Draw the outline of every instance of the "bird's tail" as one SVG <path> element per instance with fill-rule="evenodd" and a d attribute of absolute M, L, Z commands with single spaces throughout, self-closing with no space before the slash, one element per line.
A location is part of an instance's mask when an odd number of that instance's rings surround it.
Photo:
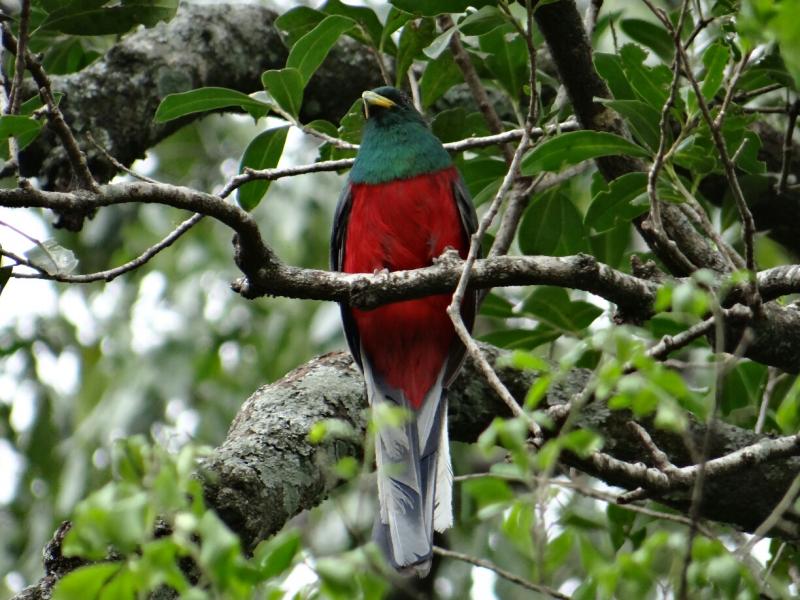
<path fill-rule="evenodd" d="M 391 388 L 376 375 L 365 360 L 364 370 L 370 404 L 374 407 L 383 404 L 407 408 L 410 414 L 401 424 L 381 424 L 376 431 L 375 449 L 378 477 L 379 513 L 376 517 L 373 537 L 392 566 L 402 573 L 426 576 L 430 569 L 432 557 L 433 530 L 443 531 L 452 525 L 452 476 L 447 429 L 447 399 L 442 384 L 444 369 L 417 411 L 411 409 L 402 391 Z"/>

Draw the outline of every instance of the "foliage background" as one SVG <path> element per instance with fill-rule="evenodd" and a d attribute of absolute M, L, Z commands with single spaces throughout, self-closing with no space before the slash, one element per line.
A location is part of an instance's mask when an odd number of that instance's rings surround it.
<path fill-rule="evenodd" d="M 120 454 L 112 450 L 115 440 L 141 434 L 174 454 L 142 459 L 141 472 L 127 482 L 139 489 L 159 490 L 153 479 L 181 448 L 219 444 L 244 397 L 319 353 L 343 347 L 334 304 L 277 298 L 247 301 L 230 292 L 228 283 L 239 275 L 230 255 L 230 231 L 208 219 L 146 266 L 108 284 L 69 286 L 42 281 L 11 280 L 0 299 L 0 453 L 10 486 L 0 510 L 0 593 L 10 594 L 40 577 L 41 550 L 60 521 L 74 514 L 77 502 L 112 479 L 112 465 L 141 450 L 136 439 Z M 511 571 L 571 591 L 580 586 L 584 595 L 655 596 L 675 578 L 687 528 L 622 511 L 613 505 L 553 487 L 534 495 L 526 486 L 488 479 L 464 483 L 458 528 L 448 535 L 449 544 L 492 559 Z M 600 353 L 628 340 L 585 341 L 611 329 L 607 303 L 583 293 L 543 288 L 505 290 L 490 297 L 476 333 L 495 345 L 529 351 L 531 356 L 559 359 L 595 344 L 577 364 L 596 367 Z M 562 255 L 588 251 L 614 268 L 630 271 L 630 253 L 651 257 L 629 224 L 642 205 L 627 201 L 621 222 L 595 204 L 607 185 L 589 168 L 535 198 L 521 222 L 518 248 L 522 253 Z M 784 86 L 763 103 L 793 101 L 800 53 L 792 15 L 799 3 L 787 2 L 699 2 L 706 14 L 717 15 L 695 57 L 704 82 L 718 70 L 717 94 L 738 50 L 757 45 L 761 56 L 742 78 L 742 91 L 777 82 Z M 611 64 L 621 55 L 627 80 L 608 81 L 618 99 L 627 92 L 642 114 L 623 113 L 640 144 L 655 152 L 654 125 L 669 82 L 670 42 L 642 4 L 605 2 L 595 32 L 595 45 Z M 254 135 L 278 121 L 212 114 L 183 128 L 151 150 L 134 169 L 156 179 L 205 191 L 217 191 L 238 169 L 242 152 Z M 53 238 L 76 254 L 82 273 L 106 269 L 130 259 L 169 233 L 185 215 L 163 206 L 133 204 L 103 210 L 77 234 L 53 229 L 44 215 L 2 209 L 0 217 L 40 239 Z M 265 239 L 289 265 L 325 269 L 329 223 L 342 178 L 319 173 L 276 181 L 254 212 Z M 379 597 L 386 589 L 380 578 L 341 582 L 363 558 L 340 557 L 354 542 L 337 522 L 361 508 L 359 486 L 356 482 L 335 499 L 293 522 L 302 532 L 303 555 L 321 579 L 300 593 L 349 598 L 354 584 L 364 597 Z M 444 142 L 489 133 L 477 112 L 436 100 L 461 78 L 447 52 L 430 58 L 436 39 L 434 18 L 408 23 L 397 36 L 396 59 L 420 67 L 422 100 Z M 752 428 L 769 382 L 773 396 L 767 431 L 795 433 L 800 412 L 794 376 L 781 376 L 758 363 L 743 360 L 732 370 L 722 408 L 725 421 Z M 508 122 L 518 121 L 524 106 L 507 98 L 520 98 L 527 81 L 527 58 L 523 40 L 507 38 L 489 16 L 470 23 L 473 58 Z M 694 548 L 696 597 L 752 597 L 764 567 L 749 565 L 728 551 L 739 543 L 738 534 L 721 529 L 722 542 L 701 537 Z M 107 51 L 115 36 L 81 37 L 44 30 L 31 41 L 50 74 L 74 73 Z M 643 392 L 616 397 L 648 414 L 671 386 L 678 386 L 685 409 L 704 415 L 714 370 L 693 371 L 682 386 L 653 370 Z M 682 287 L 673 314 L 653 319 L 631 337 L 650 341 L 699 321 L 709 302 L 694 286 Z M 504 171 L 494 148 L 460 159 L 478 204 L 488 201 Z M 763 184 L 757 137 L 744 131 L 753 117 L 736 113 L 729 118 L 731 145 L 749 134 L 753 139 L 738 161 L 749 194 Z M 706 134 L 697 136 L 675 163 L 699 178 L 684 181 L 694 193 L 701 175 L 721 171 Z M 472 585 L 469 566 L 447 562 L 434 584 L 440 597 L 464 596 Z M 540 74 L 542 124 L 568 117 L 569 104 L 557 105 L 557 85 L 545 63 Z M 502 459 L 487 441 L 485 450 L 460 445 L 456 451 L 456 472 L 477 472 Z M 728 241 L 741 249 L 740 230 L 731 200 L 719 206 L 703 203 Z M 280 166 L 314 161 L 320 145 L 293 130 Z M 765 235 L 757 236 L 756 251 L 760 268 L 792 263 L 795 255 Z M 786 549 L 772 570 L 773 594 L 790 594 L 792 552 Z M 218 594 L 231 594 L 250 575 L 233 576 L 209 575 Z M 681 356 L 688 361 L 707 363 L 714 352 L 700 341 Z M 494 592 L 501 598 L 530 597 L 525 591 L 500 579 Z M 22 252 L 31 244 L 3 228 L 2 247 Z M 757 557 L 762 563 L 775 556 L 780 544 L 764 542 Z M 785 128 L 785 114 L 758 117 Z M 611 17 L 618 23 L 619 51 L 614 50 Z M 193 509 L 176 501 L 167 509 L 190 514 Z M 188 486 L 188 472 L 177 470 L 176 479 Z M 636 87 L 636 74 L 656 91 Z M 260 589 L 279 590 L 279 577 Z M 218 543 L 227 548 L 225 534 L 215 530 Z M 550 465 L 537 463 L 532 470 L 547 473 Z M 295 551 L 295 537 L 279 540 Z M 276 549 L 271 545 L 256 557 L 261 560 Z M 549 528 L 541 541 L 530 533 Z M 680 101 L 692 107 L 687 90 Z M 387 5 L 374 10 L 385 19 Z M 356 529 L 370 527 L 356 518 Z M 44 0 L 32 5 L 48 11 Z"/>

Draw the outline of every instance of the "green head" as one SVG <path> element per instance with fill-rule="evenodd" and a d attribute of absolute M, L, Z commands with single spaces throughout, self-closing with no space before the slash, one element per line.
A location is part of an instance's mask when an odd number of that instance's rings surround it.
<path fill-rule="evenodd" d="M 398 89 L 390 87 L 380 87 L 362 94 L 366 119 L 360 148 L 350 175 L 350 182 L 374 184 L 409 178 L 443 169 L 452 164 L 451 158 L 438 139 L 433 135 L 423 117 L 414 107 L 407 95 Z"/>

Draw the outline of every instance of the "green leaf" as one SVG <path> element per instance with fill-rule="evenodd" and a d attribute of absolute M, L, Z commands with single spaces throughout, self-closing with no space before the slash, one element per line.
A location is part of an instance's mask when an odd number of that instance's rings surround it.
<path fill-rule="evenodd" d="M 488 294 L 480 306 L 480 314 L 487 317 L 504 318 L 509 318 L 513 316 L 513 305 L 505 298 L 493 292 Z"/>
<path fill-rule="evenodd" d="M 635 172 L 625 174 L 611 182 L 606 191 L 602 191 L 595 196 L 586 214 L 584 221 L 585 226 L 597 232 L 604 232 L 613 228 L 621 221 L 629 221 L 648 210 L 648 204 L 644 203 L 633 205 L 632 201 L 646 193 L 647 179 L 647 174 L 642 172 Z"/>
<path fill-rule="evenodd" d="M 321 11 L 329 15 L 340 15 L 351 19 L 358 25 L 349 32 L 351 36 L 365 44 L 377 49 L 379 46 L 383 37 L 383 26 L 375 13 L 372 9 L 365 6 L 353 6 L 345 4 L 339 0 L 327 0 L 324 5 L 320 7 Z M 391 47 L 386 49 L 391 51 Z"/>
<path fill-rule="evenodd" d="M 51 12 L 40 27 L 44 30 L 76 35 L 104 35 L 125 33 L 136 25 L 141 24 L 151 28 L 160 21 L 169 21 L 175 14 L 178 7 L 178 0 L 140 0 L 123 2 L 121 6 L 105 7 L 98 7 L 81 3 L 75 3 Z"/>
<path fill-rule="evenodd" d="M 318 10 L 304 6 L 300 6 L 291 9 L 278 17 L 274 23 L 276 28 L 285 33 L 288 46 L 291 47 L 302 37 L 313 29 L 325 18 L 325 14 Z"/>
<path fill-rule="evenodd" d="M 432 41 L 436 35 L 433 21 L 429 19 L 424 19 L 418 22 L 409 22 L 404 26 L 400 36 L 399 44 L 396 57 L 396 87 L 400 86 L 413 62 Z"/>
<path fill-rule="evenodd" d="M 278 163 L 282 154 L 289 127 L 285 126 L 266 130 L 252 140 L 245 151 L 240 164 L 240 174 L 247 167 L 255 169 L 263 169 L 274 168 Z M 271 181 L 267 180 L 256 180 L 245 184 L 238 190 L 237 199 L 240 206 L 248 211 L 253 210 L 259 203 L 269 188 Z"/>
<path fill-rule="evenodd" d="M 533 255 L 564 256 L 587 250 L 586 236 L 581 215 L 568 196 L 556 188 L 536 197 L 526 210 L 521 221 L 518 233 L 518 241 L 520 249 L 524 254 Z"/>
<path fill-rule="evenodd" d="M 521 170 L 526 175 L 535 175 L 543 171 L 557 172 L 566 167 L 574 165 L 583 161 L 609 155 L 622 155 L 638 157 L 648 157 L 650 153 L 643 148 L 615 134 L 598 131 L 581 130 L 558 135 L 540 144 L 536 147 L 523 158 Z"/>
<path fill-rule="evenodd" d="M 280 534 L 271 539 L 260 543 L 254 553 L 254 561 L 263 579 L 267 580 L 283 574 L 292 564 L 293 560 L 301 546 L 301 540 L 299 535 L 294 529 Z"/>
<path fill-rule="evenodd" d="M 514 29 L 510 25 L 507 27 L 497 28 L 479 38 L 480 47 L 482 51 L 488 54 L 485 59 L 486 65 L 502 87 L 511 98 L 517 98 L 521 94 L 524 84 L 528 83 L 528 66 L 526 45 L 521 36 L 517 35 Z"/>
<path fill-rule="evenodd" d="M 619 100 L 628 99 L 635 99 L 636 95 L 623 68 L 621 59 L 617 54 L 599 53 L 594 54 L 593 58 L 597 71 L 606 81 L 615 99 Z"/>
<path fill-rule="evenodd" d="M 264 72 L 261 77 L 262 83 L 265 89 L 283 110 L 287 112 L 294 117 L 297 118 L 299 114 L 303 99 L 304 83 L 301 73 L 295 68 L 285 68 L 278 70 L 269 70 Z"/>
<path fill-rule="evenodd" d="M 643 102 L 636 100 L 600 100 L 606 105 L 612 108 L 626 120 L 637 137 L 652 151 L 656 151 L 660 141 L 660 112 L 653 107 Z"/>
<path fill-rule="evenodd" d="M 487 5 L 474 12 L 470 13 L 458 23 L 458 29 L 463 35 L 472 36 L 479 36 L 490 32 L 499 27 L 508 23 L 504 14 L 495 6 Z"/>
<path fill-rule="evenodd" d="M 714 98 L 721 86 L 724 78 L 724 70 L 730 58 L 730 51 L 728 47 L 720 42 L 716 42 L 707 48 L 703 55 L 703 62 L 706 70 L 704 79 L 701 85 L 701 92 L 704 98 L 708 101 Z"/>
<path fill-rule="evenodd" d="M 590 236 L 589 241 L 591 252 L 597 260 L 606 264 L 614 268 L 623 268 L 627 263 L 628 251 L 632 236 L 632 227 L 630 222 L 623 222 L 610 230 Z"/>
<path fill-rule="evenodd" d="M 668 89 L 672 79 L 672 71 L 663 64 L 652 68 L 643 64 L 648 54 L 638 46 L 631 44 L 627 44 L 621 48 L 620 53 L 623 67 L 631 86 L 639 97 L 652 107 L 660 111 L 667 99 L 669 94 Z"/>
<path fill-rule="evenodd" d="M 428 108 L 446 92 L 453 86 L 462 81 L 463 77 L 451 54 L 449 53 L 444 53 L 437 59 L 430 62 L 424 72 L 420 84 L 421 98 L 423 108 Z"/>
<path fill-rule="evenodd" d="M 17 138 L 21 150 L 27 147 L 39 134 L 44 124 L 39 120 L 19 115 L 5 115 L 0 117 L 0 140 L 5 140 L 11 137 Z"/>
<path fill-rule="evenodd" d="M 52 595 L 52 600 L 92 600 L 97 597 L 103 587 L 121 568 L 120 563 L 98 563 L 80 567 L 69 573 L 58 581 Z"/>
<path fill-rule="evenodd" d="M 674 43 L 669 33 L 662 27 L 650 21 L 639 19 L 625 19 L 620 22 L 620 27 L 630 38 L 652 50 L 661 58 L 666 61 L 670 61 L 674 53 Z"/>
<path fill-rule="evenodd" d="M 264 116 L 270 108 L 268 104 L 264 103 L 238 91 L 226 88 L 212 87 L 206 87 L 186 92 L 168 95 L 161 102 L 154 117 L 156 122 L 166 122 L 189 114 L 231 107 L 240 107 L 248 111 L 252 115 Z"/>
<path fill-rule="evenodd" d="M 757 410 L 767 381 L 767 366 L 751 361 L 742 361 L 726 375 L 723 386 L 721 403 L 720 407 L 724 415 L 728 415 L 734 410 L 750 406 L 754 414 Z"/>
<path fill-rule="evenodd" d="M 305 85 L 324 60 L 333 46 L 342 34 L 350 30 L 356 24 L 352 19 L 339 15 L 330 15 L 325 18 L 310 31 L 299 39 L 292 47 L 287 60 L 286 66 L 290 68 L 296 68 L 303 78 Z"/>
<path fill-rule="evenodd" d="M 539 346 L 553 341 L 559 338 L 561 334 L 557 331 L 547 326 L 539 326 L 532 329 L 510 329 L 497 331 L 481 336 L 480 339 L 485 342 L 500 347 L 511 349 L 515 349 L 532 350 Z"/>
<path fill-rule="evenodd" d="M 450 28 L 437 36 L 428 46 L 423 49 L 424 54 L 431 59 L 439 58 L 447 48 L 451 38 L 457 30 L 454 28 Z"/>
<path fill-rule="evenodd" d="M 480 8 L 487 5 L 493 4 L 494 0 L 391 0 L 391 4 L 395 7 L 408 13 L 427 17 L 431 17 L 446 13 L 464 13 L 469 6 Z"/>
<path fill-rule="evenodd" d="M 565 333 L 576 334 L 588 327 L 603 311 L 593 304 L 583 301 L 571 301 L 565 289 L 549 286 L 537 286 L 525 300 L 521 309 L 521 313 L 535 317 L 542 324 Z"/>

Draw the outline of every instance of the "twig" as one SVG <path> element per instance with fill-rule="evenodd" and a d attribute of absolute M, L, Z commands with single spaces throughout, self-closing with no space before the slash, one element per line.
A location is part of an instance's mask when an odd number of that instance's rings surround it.
<path fill-rule="evenodd" d="M 669 134 L 669 113 L 675 102 L 680 80 L 680 60 L 676 54 L 672 66 L 672 79 L 668 97 L 661 109 L 659 125 L 660 134 L 659 145 L 647 178 L 647 190 L 650 203 L 650 220 L 654 236 L 666 252 L 671 255 L 671 260 L 685 272 L 690 273 L 694 271 L 695 267 L 673 240 L 669 239 L 664 228 L 661 216 L 661 208 L 657 193 L 657 185 L 659 174 L 663 166 L 667 149 L 667 142 Z M 672 33 L 675 46 L 681 46 L 680 33 L 688 8 L 688 0 L 685 0 L 682 5 L 677 27 Z M 653 6 L 649 0 L 643 0 L 662 21 L 669 22 L 659 9 Z"/>
<path fill-rule="evenodd" d="M 225 197 L 243 184 L 256 180 L 276 180 L 281 178 L 316 172 L 340 171 L 352 167 L 354 159 L 338 159 L 340 160 L 322 161 L 309 164 L 290 167 L 259 170 L 246 168 L 244 172 L 231 178 L 220 193 L 221 197 Z M 468 149 L 485 147 L 520 140 L 524 132 L 524 129 L 515 129 L 495 135 L 469 138 L 455 142 L 445 143 L 444 147 L 450 152 L 460 152 Z M 575 120 L 569 120 L 564 122 L 542 128 L 534 128 L 531 132 L 531 140 L 560 131 L 576 131 L 579 127 Z"/>
<path fill-rule="evenodd" d="M 784 84 L 774 83 L 752 90 L 742 92 L 734 96 L 734 100 L 738 103 L 744 102 L 752 99 L 758 96 L 782 89 L 786 86 Z"/>
<path fill-rule="evenodd" d="M 673 336 L 665 336 L 656 344 L 646 351 L 646 355 L 657 360 L 663 360 L 667 355 L 676 350 L 686 346 L 695 340 L 705 335 L 714 328 L 716 320 L 716 316 L 712 316 Z M 737 305 L 727 309 L 721 309 L 720 314 L 727 320 L 736 320 L 741 321 L 751 319 L 753 314 L 751 310 L 745 306 Z"/>
<path fill-rule="evenodd" d="M 628 421 L 627 426 L 640 440 L 650 455 L 656 467 L 664 471 L 675 468 L 666 453 L 659 449 L 648 433 L 647 430 L 635 421 Z"/>
<path fill-rule="evenodd" d="M 800 474 L 794 478 L 792 483 L 780 501 L 775 507 L 768 517 L 761 523 L 747 543 L 736 552 L 740 556 L 744 556 L 750 554 L 753 548 L 780 520 L 783 516 L 791 507 L 797 498 L 800 491 Z"/>
<path fill-rule="evenodd" d="M 750 277 L 750 304 L 756 312 L 760 312 L 762 302 L 757 285 L 754 249 L 755 223 L 740 185 L 734 164 L 728 152 L 726 144 L 721 132 L 721 128 L 728 105 L 731 100 L 735 86 L 749 58 L 749 54 L 745 55 L 738 65 L 731 80 L 719 113 L 716 119 L 712 117 L 709 106 L 691 69 L 691 64 L 682 44 L 676 44 L 677 54 L 683 62 L 685 73 L 693 89 L 704 120 L 708 126 L 713 140 L 723 164 L 728 182 L 738 210 L 743 226 L 743 239 L 745 247 L 745 261 Z M 668 26 L 673 36 L 681 28 L 673 29 L 669 22 Z"/>
<path fill-rule="evenodd" d="M 170 246 L 179 238 L 201 220 L 205 215 L 197 213 L 183 222 L 158 243 L 150 247 L 140 255 L 134 259 L 117 267 L 107 270 L 89 274 L 77 275 L 48 274 L 42 276 L 43 271 L 35 265 L 29 264 L 25 265 L 39 270 L 40 274 L 20 273 L 13 273 L 14 278 L 45 279 L 68 283 L 88 283 L 100 281 L 110 282 L 123 274 L 136 269 L 142 266 L 159 253 Z"/>
<path fill-rule="evenodd" d="M 500 134 L 504 129 L 503 125 L 492 104 L 468 55 L 461 42 L 457 31 L 450 37 L 449 46 L 455 61 L 462 73 L 465 82 L 469 88 L 492 134 Z M 439 22 L 443 31 L 455 27 L 453 20 L 448 14 L 439 16 Z M 513 161 L 513 152 L 509 144 L 502 144 L 501 149 L 508 165 Z"/>
<path fill-rule="evenodd" d="M 21 12 L 19 22 L 19 32 L 18 49 L 15 59 L 15 70 L 10 93 L 10 97 L 8 109 L 8 114 L 14 115 L 18 113 L 21 102 L 21 89 L 23 81 L 25 69 L 25 54 L 28 42 L 28 32 L 30 16 L 30 0 L 22 0 L 21 5 Z"/>
<path fill-rule="evenodd" d="M 315 137 L 333 146 L 344 149 L 358 149 L 358 145 L 324 133 L 316 130 L 305 125 L 292 115 L 277 105 L 273 105 L 270 110 L 278 114 L 282 118 L 292 125 L 308 135 Z"/>
<path fill-rule="evenodd" d="M 772 367 L 768 368 L 768 379 L 764 390 L 762 399 L 756 424 L 754 428 L 754 433 L 761 433 L 765 424 L 766 416 L 776 385 L 783 377 L 783 375 L 779 369 Z"/>
<path fill-rule="evenodd" d="M 800 110 L 800 99 L 793 101 L 788 112 L 788 121 L 783 143 L 782 154 L 782 163 L 778 186 L 778 193 L 782 194 L 786 192 L 793 150 L 793 135 Z"/>
<path fill-rule="evenodd" d="M 501 577 L 519 585 L 529 590 L 537 592 L 561 600 L 570 600 L 568 596 L 550 587 L 530 582 L 517 576 L 510 572 L 505 570 L 486 560 L 450 550 L 445 549 L 434 545 L 433 550 L 434 553 L 444 557 L 450 558 L 488 569 L 492 571 Z"/>
<path fill-rule="evenodd" d="M 85 188 L 95 192 L 99 190 L 98 185 L 90 171 L 86 158 L 71 130 L 65 120 L 53 97 L 49 87 L 40 87 L 39 92 L 40 96 L 47 107 L 47 118 L 65 149 L 74 172 Z"/>
<path fill-rule="evenodd" d="M 87 131 L 85 135 L 86 139 L 116 168 L 120 171 L 126 173 L 139 180 L 151 183 L 158 184 L 161 182 L 134 171 L 130 168 L 120 162 L 95 140 L 91 132 Z"/>
<path fill-rule="evenodd" d="M 534 437 L 534 444 L 543 439 L 540 426 L 526 414 L 499 378 L 494 370 L 482 354 L 477 344 L 466 327 L 461 316 L 461 307 L 470 277 L 472 267 L 478 255 L 482 238 L 496 215 L 505 196 L 515 179 L 521 159 L 529 144 L 529 135 L 525 132 L 512 158 L 511 164 L 502 183 L 489 208 L 483 217 L 476 232 L 472 236 L 469 252 L 462 269 L 460 278 L 447 311 L 457 334 L 466 348 L 467 353 L 472 357 L 491 386 L 506 404 L 515 417 L 524 418 Z"/>

